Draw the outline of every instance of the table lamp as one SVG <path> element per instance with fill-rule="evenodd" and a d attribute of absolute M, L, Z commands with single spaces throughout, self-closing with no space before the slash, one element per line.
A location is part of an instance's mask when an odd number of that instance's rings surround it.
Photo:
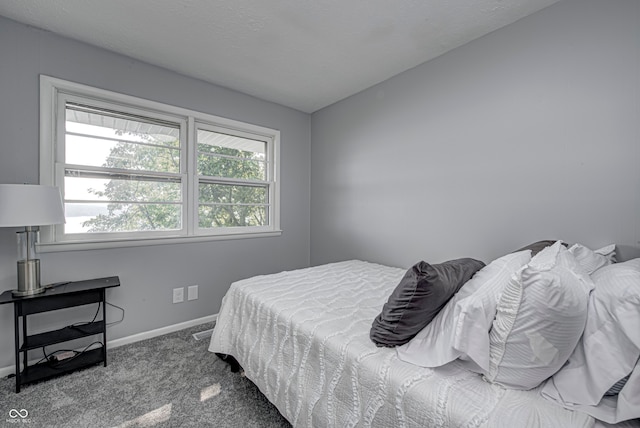
<path fill-rule="evenodd" d="M 0 184 L 0 227 L 24 227 L 24 230 L 17 233 L 18 247 L 18 260 L 17 264 L 18 282 L 18 289 L 13 291 L 13 296 L 24 297 L 44 292 L 45 288 L 40 285 L 40 260 L 36 258 L 35 250 L 39 232 L 39 226 L 65 223 L 65 219 L 60 190 L 56 187 L 40 185 L 14 184 Z"/>

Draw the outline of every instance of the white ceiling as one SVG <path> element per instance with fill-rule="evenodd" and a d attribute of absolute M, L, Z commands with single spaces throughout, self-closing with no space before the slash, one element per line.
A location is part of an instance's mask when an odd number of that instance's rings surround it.
<path fill-rule="evenodd" d="M 190 76 L 309 113 L 329 105 L 550 5 L 560 0 L 1 0 L 0 15 L 24 23 L 107 49 Z"/>

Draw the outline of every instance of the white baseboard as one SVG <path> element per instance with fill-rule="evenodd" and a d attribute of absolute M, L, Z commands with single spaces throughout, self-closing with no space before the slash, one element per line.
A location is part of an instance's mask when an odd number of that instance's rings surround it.
<path fill-rule="evenodd" d="M 108 349 L 117 348 L 117 347 L 166 334 L 203 324 L 216 321 L 218 314 L 208 316 L 184 322 L 164 327 L 113 340 L 108 342 Z"/>
<path fill-rule="evenodd" d="M 219 314 L 214 314 L 209 316 L 204 317 L 160 328 L 144 332 L 121 338 L 107 341 L 107 349 L 111 349 L 159 336 L 203 324 L 216 321 Z M 15 374 L 15 365 L 0 368 L 0 377 L 5 377 L 12 374 Z M 36 359 L 28 363 L 33 364 L 41 359 Z"/>

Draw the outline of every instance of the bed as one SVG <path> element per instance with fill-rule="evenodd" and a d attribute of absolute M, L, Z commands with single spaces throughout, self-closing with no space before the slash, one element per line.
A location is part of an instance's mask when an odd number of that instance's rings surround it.
<path fill-rule="evenodd" d="M 242 368 L 244 373 L 295 427 L 581 427 L 606 426 L 585 413 L 566 409 L 542 396 L 540 387 L 525 391 L 508 389 L 483 380 L 483 375 L 467 370 L 458 359 L 437 368 L 426 368 L 400 360 L 396 348 L 377 347 L 369 337 L 372 321 L 407 270 L 356 260 L 352 260 L 245 279 L 232 284 L 224 299 L 211 340 L 209 351 L 234 358 Z M 637 421 L 629 421 L 619 426 L 638 426 Z"/>

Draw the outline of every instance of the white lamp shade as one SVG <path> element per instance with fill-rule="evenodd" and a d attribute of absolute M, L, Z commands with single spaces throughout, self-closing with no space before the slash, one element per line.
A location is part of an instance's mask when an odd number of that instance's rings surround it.
<path fill-rule="evenodd" d="M 14 184 L 0 184 L 0 227 L 12 227 L 41 226 L 65 223 L 65 219 L 64 212 L 60 190 L 56 187 L 40 185 Z"/>

